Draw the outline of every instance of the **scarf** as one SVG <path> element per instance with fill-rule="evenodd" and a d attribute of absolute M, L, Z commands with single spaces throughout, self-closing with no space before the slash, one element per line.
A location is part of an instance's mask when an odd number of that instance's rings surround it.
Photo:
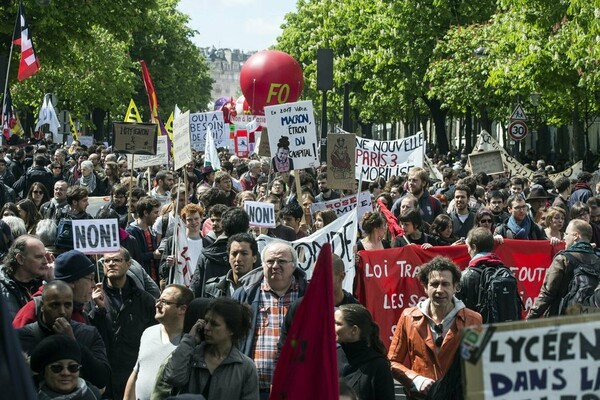
<path fill-rule="evenodd" d="M 595 252 L 593 248 L 590 243 L 583 241 L 578 241 L 571 245 L 567 250 L 567 251 L 571 252 L 575 252 L 591 254 L 595 254 Z"/>
<path fill-rule="evenodd" d="M 47 386 L 45 382 L 42 382 L 38 393 L 38 399 L 41 400 L 51 400 L 49 399 L 58 400 L 85 399 L 89 395 L 86 393 L 90 390 L 87 385 L 85 380 L 78 378 L 78 383 L 76 388 L 73 392 L 66 394 L 62 394 L 55 392 Z"/>
<path fill-rule="evenodd" d="M 532 222 L 529 216 L 526 216 L 520 225 L 516 222 L 513 216 L 511 216 L 508 221 L 507 224 L 508 229 L 512 231 L 515 239 L 527 239 L 529 235 L 531 227 Z"/>
<path fill-rule="evenodd" d="M 87 188 L 90 194 L 93 193 L 96 187 L 96 177 L 94 173 L 95 172 L 92 172 L 86 177 L 82 175 L 79 180 L 79 185 L 80 185 Z"/>

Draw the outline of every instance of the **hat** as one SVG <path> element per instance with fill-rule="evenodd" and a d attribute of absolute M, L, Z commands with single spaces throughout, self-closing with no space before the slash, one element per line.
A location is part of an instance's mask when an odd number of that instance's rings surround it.
<path fill-rule="evenodd" d="M 95 267 L 91 260 L 81 252 L 76 250 L 71 250 L 57 256 L 54 263 L 55 273 L 55 279 L 63 281 L 68 283 L 73 282 L 95 271 Z"/>
<path fill-rule="evenodd" d="M 534 185 L 530 191 L 529 194 L 525 200 L 527 201 L 531 200 L 542 199 L 549 199 L 550 197 L 546 190 L 544 190 L 542 186 L 538 185 Z"/>
<path fill-rule="evenodd" d="M 215 172 L 215 171 L 212 166 L 206 166 L 202 168 L 201 173 L 205 176 L 209 175 L 210 173 Z"/>
<path fill-rule="evenodd" d="M 48 364 L 64 359 L 73 360 L 80 363 L 82 358 L 79 344 L 72 338 L 68 336 L 59 334 L 55 334 L 45 338 L 37 345 L 35 347 L 31 353 L 30 362 L 30 367 L 34 372 L 41 373 Z"/>

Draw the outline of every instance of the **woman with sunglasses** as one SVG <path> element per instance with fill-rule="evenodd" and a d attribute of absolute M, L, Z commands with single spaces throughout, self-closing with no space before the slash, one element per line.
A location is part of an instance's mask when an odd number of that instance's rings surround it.
<path fill-rule="evenodd" d="M 101 396 L 98 389 L 80 377 L 82 357 L 79 345 L 74 339 L 65 335 L 55 334 L 44 339 L 31 351 L 30 366 L 33 371 L 39 374 L 41 379 L 38 389 L 38 399 L 43 400 L 55 399 L 84 400 L 99 400 Z"/>
<path fill-rule="evenodd" d="M 489 229 L 493 233 L 495 228 L 493 223 L 494 217 L 493 213 L 490 209 L 486 208 L 480 208 L 477 212 L 475 218 L 475 227 L 481 227 Z"/>
<path fill-rule="evenodd" d="M 41 205 L 50 200 L 50 197 L 46 188 L 43 184 L 39 182 L 34 182 L 31 186 L 27 194 L 26 198 L 32 200 L 39 211 L 41 207 Z"/>

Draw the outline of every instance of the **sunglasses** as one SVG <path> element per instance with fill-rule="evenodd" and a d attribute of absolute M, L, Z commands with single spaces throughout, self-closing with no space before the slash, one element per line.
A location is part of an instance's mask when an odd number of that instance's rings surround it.
<path fill-rule="evenodd" d="M 39 191 L 35 190 L 31 192 L 34 194 L 43 194 L 43 191 Z"/>
<path fill-rule="evenodd" d="M 439 336 L 435 339 L 435 343 L 436 347 L 441 347 L 442 344 L 444 339 L 443 335 L 443 324 L 438 324 L 434 326 L 434 329 L 435 333 Z"/>
<path fill-rule="evenodd" d="M 71 364 L 67 366 L 65 366 L 61 364 L 52 364 L 51 366 L 50 364 L 50 369 L 53 373 L 57 374 L 62 372 L 65 368 L 66 369 L 71 373 L 75 373 L 81 370 L 82 365 L 78 364 Z"/>
<path fill-rule="evenodd" d="M 492 220 L 490 219 L 483 219 L 479 221 L 482 223 L 492 223 Z"/>

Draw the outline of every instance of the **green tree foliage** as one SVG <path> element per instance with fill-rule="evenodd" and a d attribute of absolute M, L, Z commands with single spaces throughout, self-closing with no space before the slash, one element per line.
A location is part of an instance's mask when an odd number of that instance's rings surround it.
<path fill-rule="evenodd" d="M 122 118 L 130 98 L 134 98 L 144 118 L 149 119 L 148 103 L 141 76 L 140 59 L 145 59 L 151 73 L 159 101 L 161 117 L 166 119 L 176 103 L 191 110 L 204 109 L 209 99 L 211 81 L 206 63 L 199 49 L 190 41 L 195 32 L 187 28 L 188 17 L 176 10 L 177 0 L 126 0 L 117 2 L 106 0 L 66 0 L 45 2 L 24 0 L 24 4 L 41 68 L 37 74 L 23 82 L 18 82 L 15 77 L 18 69 L 19 47 L 14 48 L 11 67 L 10 84 L 15 106 L 22 111 L 36 114 L 45 93 L 54 92 L 59 100 L 58 109 L 70 109 L 76 116 L 87 118 L 92 111 L 110 112 L 113 120 Z M 0 42 L 7 54 L 17 9 L 16 4 L 11 7 L 0 7 Z"/>

